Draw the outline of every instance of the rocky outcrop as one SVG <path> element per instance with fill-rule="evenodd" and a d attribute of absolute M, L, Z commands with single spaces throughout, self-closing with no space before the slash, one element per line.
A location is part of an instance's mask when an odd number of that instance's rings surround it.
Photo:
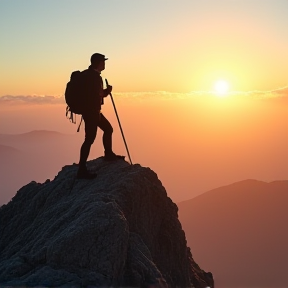
<path fill-rule="evenodd" d="M 177 215 L 178 208 L 167 195 L 165 189 L 153 171 L 138 165 L 129 165 L 126 161 L 107 162 L 99 158 L 88 163 L 88 168 L 99 175 L 93 180 L 77 180 L 75 176 L 77 169 L 77 165 L 65 166 L 54 179 L 41 184 L 33 182 L 21 188 L 10 202 L 0 208 L 0 284 L 10 286 L 82 287 L 93 286 L 110 286 L 161 287 L 213 287 L 212 274 L 204 272 L 193 260 Z"/>

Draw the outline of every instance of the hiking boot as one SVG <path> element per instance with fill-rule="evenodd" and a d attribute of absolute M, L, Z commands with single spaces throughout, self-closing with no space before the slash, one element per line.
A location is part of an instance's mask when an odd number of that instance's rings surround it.
<path fill-rule="evenodd" d="M 77 179 L 94 179 L 98 176 L 97 175 L 96 173 L 91 173 L 86 169 L 87 170 L 83 170 L 79 169 L 77 173 Z"/>
<path fill-rule="evenodd" d="M 113 152 L 109 152 L 111 153 L 105 153 L 104 160 L 109 161 L 113 161 L 120 160 L 120 159 L 124 160 L 125 156 L 117 155 Z"/>

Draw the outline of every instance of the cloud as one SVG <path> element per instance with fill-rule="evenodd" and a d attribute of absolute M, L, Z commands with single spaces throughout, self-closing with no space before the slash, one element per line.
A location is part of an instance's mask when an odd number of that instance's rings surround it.
<path fill-rule="evenodd" d="M 167 100 L 184 99 L 191 98 L 192 95 L 196 95 L 196 94 L 200 95 L 201 92 L 181 93 L 174 92 L 160 91 L 154 91 L 152 92 L 129 92 L 113 93 L 113 95 L 117 98 L 127 100 L 155 100 L 159 99 L 163 100 L 163 99 Z"/>
<path fill-rule="evenodd" d="M 260 100 L 273 102 L 278 103 L 288 104 L 288 87 L 284 87 L 273 90 L 267 91 L 251 91 L 246 94 L 254 99 L 258 99 Z"/>
<path fill-rule="evenodd" d="M 63 96 L 50 96 L 46 95 L 42 96 L 38 95 L 22 95 L 14 96 L 10 95 L 0 96 L 0 103 L 3 104 L 17 105 L 34 104 L 38 104 L 36 105 L 43 104 L 61 104 L 65 103 L 65 100 Z"/>
<path fill-rule="evenodd" d="M 171 100 L 192 99 L 199 100 L 197 99 L 209 100 L 209 98 L 215 98 L 215 92 L 211 91 L 192 91 L 188 93 L 181 93 L 161 91 L 157 91 L 153 92 L 135 92 L 119 93 L 115 93 L 115 95 L 119 100 L 122 99 L 126 101 L 129 100 L 138 100 L 142 101 L 147 100 L 155 100 L 159 99 L 164 100 Z M 263 100 L 273 100 L 288 103 L 288 86 L 282 88 L 266 91 L 234 91 L 230 92 L 227 96 L 228 99 L 235 98 L 240 99 Z"/>
<path fill-rule="evenodd" d="M 205 92 L 178 93 L 173 92 L 159 91 L 155 91 L 153 92 L 131 92 L 117 93 L 113 93 L 113 97 L 121 101 L 128 101 L 162 100 L 187 99 L 195 96 L 204 96 Z M 16 96 L 12 95 L 6 95 L 4 96 L 0 96 L 0 104 L 22 105 L 29 104 L 65 104 L 65 99 L 63 95 L 59 96 L 25 95 L 20 95 Z"/>
<path fill-rule="evenodd" d="M 257 96 L 262 96 L 268 98 L 272 98 L 279 97 L 288 96 L 288 87 L 282 87 L 277 89 L 266 91 L 249 91 L 249 94 Z"/>
<path fill-rule="evenodd" d="M 279 94 L 288 96 L 288 86 L 286 87 L 280 88 L 276 90 L 274 90 L 274 92 Z"/>
<path fill-rule="evenodd" d="M 273 91 L 273 95 L 274 94 L 279 97 L 282 98 L 286 98 L 287 100 L 288 96 L 288 87 L 282 87 L 284 88 L 280 88 L 278 89 Z"/>
<path fill-rule="evenodd" d="M 215 96 L 215 92 L 211 91 L 193 91 L 186 93 L 182 93 L 163 91 L 155 91 L 153 92 L 129 92 L 113 93 L 114 98 L 118 101 L 129 102 L 139 101 L 156 100 L 183 100 L 188 99 L 203 100 L 208 99 Z M 16 96 L 10 95 L 0 96 L 0 104 L 22 105 L 29 104 L 35 104 L 39 105 L 46 104 L 65 104 L 65 99 L 63 95 L 54 96 L 42 95 L 20 95 Z M 230 92 L 228 96 L 231 97 L 248 99 L 257 100 L 267 100 L 284 103 L 288 103 L 288 86 L 268 91 L 238 91 Z"/>

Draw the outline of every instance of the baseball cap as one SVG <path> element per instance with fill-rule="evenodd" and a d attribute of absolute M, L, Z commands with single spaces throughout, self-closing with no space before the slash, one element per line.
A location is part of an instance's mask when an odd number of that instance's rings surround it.
<path fill-rule="evenodd" d="M 90 61 L 92 62 L 90 63 L 94 63 L 95 62 L 108 60 L 108 58 L 105 58 L 105 55 L 98 53 L 94 53 L 91 57 Z"/>

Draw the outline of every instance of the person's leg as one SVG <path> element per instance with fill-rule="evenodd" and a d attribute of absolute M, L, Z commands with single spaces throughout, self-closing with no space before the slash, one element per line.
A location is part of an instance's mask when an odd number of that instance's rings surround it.
<path fill-rule="evenodd" d="M 97 126 L 99 122 L 99 114 L 97 113 L 93 113 L 88 114 L 84 114 L 82 115 L 85 125 L 85 139 L 81 147 L 80 152 L 80 157 L 78 175 L 80 174 L 84 175 L 87 171 L 86 164 L 90 151 L 91 146 L 93 143 L 96 137 L 97 130 Z"/>
<path fill-rule="evenodd" d="M 113 129 L 110 123 L 101 112 L 100 114 L 100 120 L 98 126 L 102 131 L 103 129 L 103 137 L 104 155 L 104 159 L 109 161 L 120 160 L 118 159 L 123 159 L 126 157 L 124 156 L 117 155 L 113 152 L 112 145 L 112 137 Z"/>
<path fill-rule="evenodd" d="M 101 112 L 100 114 L 100 120 L 98 125 L 101 130 L 103 130 L 103 144 L 105 152 L 105 155 L 108 155 L 113 154 L 112 145 L 112 138 L 113 128 L 110 123 Z"/>

